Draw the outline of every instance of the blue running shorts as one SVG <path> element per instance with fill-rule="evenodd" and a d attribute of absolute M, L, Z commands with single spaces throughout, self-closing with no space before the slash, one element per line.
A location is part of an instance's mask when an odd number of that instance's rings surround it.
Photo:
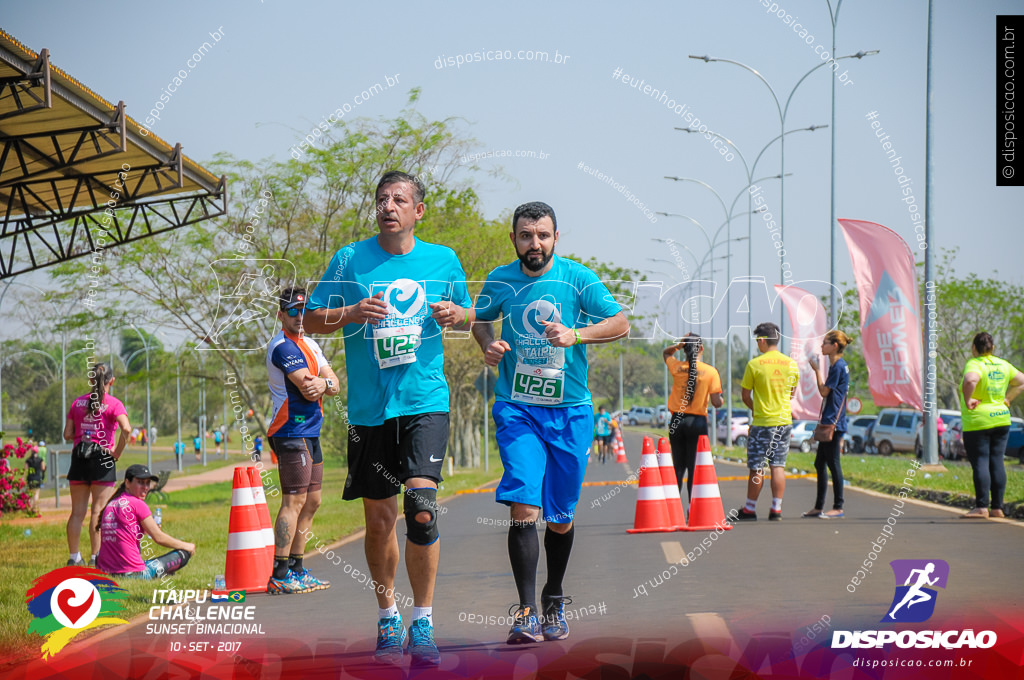
<path fill-rule="evenodd" d="M 508 505 L 514 502 L 542 508 L 544 522 L 565 523 L 572 521 L 581 490 L 593 438 L 594 414 L 590 404 L 568 407 L 555 408 L 497 401 L 492 411 L 496 426 L 496 437 L 505 471 L 496 491 L 496 501 Z"/>

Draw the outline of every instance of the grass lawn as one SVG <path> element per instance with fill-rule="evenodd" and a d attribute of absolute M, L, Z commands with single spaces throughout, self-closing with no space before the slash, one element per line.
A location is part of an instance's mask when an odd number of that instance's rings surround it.
<path fill-rule="evenodd" d="M 25 606 L 25 593 L 35 578 L 66 563 L 67 551 L 64 524 L 42 523 L 29 527 L 0 522 L 0 540 L 9 558 L 0 563 L 0 658 L 20 657 L 37 653 L 42 638 L 25 633 L 31 618 Z M 197 553 L 187 567 L 174 577 L 173 588 L 178 589 L 211 589 L 214 576 L 224 572 L 231 490 L 231 483 L 225 482 L 170 493 L 165 504 L 150 503 L 150 508 L 163 507 L 163 529 L 174 537 L 196 543 Z M 330 543 L 359 529 L 363 525 L 362 503 L 341 501 L 341 492 L 348 471 L 338 459 L 328 459 L 325 463 L 323 501 L 314 521 L 313 532 L 319 540 Z M 482 468 L 457 470 L 443 482 L 438 498 L 450 497 L 460 490 L 471 489 L 500 477 L 502 470 L 496 447 L 491 445 L 490 471 L 485 473 Z M 145 611 L 151 603 L 154 587 L 160 582 L 127 580 L 118 583 L 129 592 L 123 617 L 127 620 Z M 272 521 L 281 501 L 279 497 L 267 499 Z M 83 554 L 88 550 L 88 536 L 83 530 Z M 155 546 L 157 556 L 167 551 L 159 546 Z M 311 550 L 314 542 L 310 540 L 307 550 Z"/>

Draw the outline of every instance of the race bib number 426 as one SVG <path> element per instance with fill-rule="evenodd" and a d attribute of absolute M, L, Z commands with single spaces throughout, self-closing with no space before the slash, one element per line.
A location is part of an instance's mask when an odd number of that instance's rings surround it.
<path fill-rule="evenodd" d="M 559 404 L 563 401 L 564 378 L 564 370 L 517 364 L 515 373 L 513 377 L 512 396 L 514 400 L 530 404 L 545 405 Z"/>
<path fill-rule="evenodd" d="M 381 369 L 416 362 L 415 350 L 420 346 L 421 326 L 402 326 L 374 329 L 373 333 L 374 353 Z"/>

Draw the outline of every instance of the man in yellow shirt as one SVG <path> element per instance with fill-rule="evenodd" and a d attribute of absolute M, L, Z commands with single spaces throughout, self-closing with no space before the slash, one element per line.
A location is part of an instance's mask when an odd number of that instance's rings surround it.
<path fill-rule="evenodd" d="M 766 322 L 755 327 L 754 336 L 760 354 L 747 364 L 741 383 L 743 403 L 752 410 L 753 418 L 749 431 L 747 449 L 749 477 L 746 503 L 744 508 L 734 511 L 739 521 L 756 521 L 756 503 L 762 488 L 765 463 L 770 467 L 772 502 L 769 519 L 775 521 L 782 520 L 781 506 L 785 487 L 785 465 L 788 452 L 792 425 L 791 400 L 799 381 L 799 369 L 796 361 L 777 350 L 781 332 L 774 323 Z"/>

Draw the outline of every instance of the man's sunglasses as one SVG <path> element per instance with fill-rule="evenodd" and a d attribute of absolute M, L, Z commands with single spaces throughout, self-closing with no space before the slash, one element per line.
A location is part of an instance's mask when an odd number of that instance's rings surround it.
<path fill-rule="evenodd" d="M 304 314 L 304 307 L 294 307 L 286 310 L 287 316 L 294 318 L 300 314 Z"/>

